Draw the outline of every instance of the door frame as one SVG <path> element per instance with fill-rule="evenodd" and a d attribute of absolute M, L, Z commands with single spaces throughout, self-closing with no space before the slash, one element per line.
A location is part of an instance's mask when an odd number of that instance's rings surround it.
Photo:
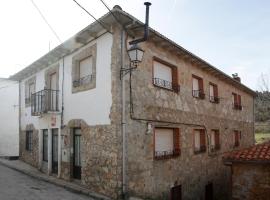
<path fill-rule="evenodd" d="M 58 172 L 58 161 L 59 163 L 58 156 L 58 139 L 59 141 L 58 132 L 59 131 L 58 128 L 53 128 L 55 129 L 51 129 L 52 133 L 52 154 L 51 158 L 52 164 L 52 172 L 53 174 L 57 174 Z M 57 152 L 57 162 L 54 162 L 53 157 L 54 159 L 54 135 L 58 136 L 57 137 L 57 144 L 56 142 L 57 146 L 56 145 Z M 55 135 L 54 130 L 58 130 L 57 131 Z"/>
<path fill-rule="evenodd" d="M 75 137 L 78 136 L 80 137 L 80 149 L 81 147 L 81 138 L 82 136 L 81 131 L 79 135 L 77 135 L 75 134 L 76 130 L 79 130 L 77 129 L 81 130 L 81 128 L 73 128 L 73 161 L 72 163 L 73 167 L 72 165 L 73 172 L 72 172 L 74 180 L 75 179 L 81 180 L 81 166 L 76 166 L 79 168 L 76 168 L 75 163 L 75 154 L 76 156 L 75 151 Z M 80 173 L 76 173 L 76 170 L 80 171 L 78 172 Z M 79 152 L 80 154 L 81 157 L 81 152 Z"/>

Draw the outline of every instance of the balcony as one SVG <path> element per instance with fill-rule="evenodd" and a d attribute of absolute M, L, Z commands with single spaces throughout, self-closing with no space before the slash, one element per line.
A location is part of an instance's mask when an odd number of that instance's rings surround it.
<path fill-rule="evenodd" d="M 203 90 L 192 90 L 192 96 L 196 98 L 203 99 L 205 98 L 205 94 L 204 94 Z"/>
<path fill-rule="evenodd" d="M 178 93 L 180 90 L 180 86 L 178 84 L 174 84 L 171 82 L 158 78 L 153 78 L 153 83 L 155 86 L 170 90 Z"/>
<path fill-rule="evenodd" d="M 154 156 L 156 160 L 159 160 L 166 159 L 179 156 L 181 151 L 179 150 L 181 149 L 173 149 L 175 150 L 165 151 L 155 151 L 155 155 Z"/>
<path fill-rule="evenodd" d="M 73 81 L 73 87 L 78 87 L 89 84 L 94 80 L 95 76 L 94 74 L 90 75 L 89 75 Z"/>
<path fill-rule="evenodd" d="M 209 101 L 212 103 L 216 103 L 217 105 L 220 101 L 219 97 L 213 96 L 209 96 Z"/>
<path fill-rule="evenodd" d="M 44 89 L 31 95 L 31 112 L 32 116 L 36 116 L 40 115 L 44 113 L 57 112 L 59 112 L 59 90 Z"/>
<path fill-rule="evenodd" d="M 242 105 L 235 103 L 233 105 L 233 109 L 238 110 L 242 110 Z"/>

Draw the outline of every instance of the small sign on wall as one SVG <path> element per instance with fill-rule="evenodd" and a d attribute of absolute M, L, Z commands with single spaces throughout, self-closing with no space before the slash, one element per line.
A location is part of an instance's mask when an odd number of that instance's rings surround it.
<path fill-rule="evenodd" d="M 53 115 L 51 117 L 51 125 L 52 127 L 56 126 L 56 117 L 57 116 Z"/>

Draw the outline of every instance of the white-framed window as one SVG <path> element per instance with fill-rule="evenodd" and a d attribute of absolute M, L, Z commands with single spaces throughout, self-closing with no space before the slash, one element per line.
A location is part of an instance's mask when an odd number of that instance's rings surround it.
<path fill-rule="evenodd" d="M 93 65 L 92 58 L 93 60 L 92 56 L 90 56 L 88 57 L 83 59 L 79 61 L 79 77 L 82 78 L 92 75 L 93 70 L 93 66 L 91 65 Z"/>

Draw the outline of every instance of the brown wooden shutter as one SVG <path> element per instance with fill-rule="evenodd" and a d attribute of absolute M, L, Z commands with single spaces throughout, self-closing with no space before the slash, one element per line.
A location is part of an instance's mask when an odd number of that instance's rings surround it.
<path fill-rule="evenodd" d="M 199 91 L 200 89 L 203 93 L 203 79 L 201 78 L 198 79 L 199 85 Z"/>
<path fill-rule="evenodd" d="M 241 95 L 238 95 L 238 105 L 241 105 Z"/>
<path fill-rule="evenodd" d="M 217 85 L 213 85 L 214 91 L 214 97 L 218 97 L 218 89 Z"/>
<path fill-rule="evenodd" d="M 179 128 L 174 128 L 173 135 L 174 150 L 174 154 L 179 155 L 180 153 L 180 132 Z"/>
<path fill-rule="evenodd" d="M 220 144 L 219 130 L 218 132 L 216 129 L 215 134 L 215 146 L 219 148 Z"/>
<path fill-rule="evenodd" d="M 232 94 L 234 98 L 234 105 L 237 105 L 238 103 L 238 101 L 237 94 L 234 93 Z"/>
<path fill-rule="evenodd" d="M 201 151 L 205 151 L 206 149 L 205 150 L 206 146 L 205 131 L 206 130 L 202 129 L 200 131 L 200 143 Z"/>
<path fill-rule="evenodd" d="M 178 74 L 177 67 L 172 67 L 172 88 L 175 92 L 179 92 L 178 79 Z"/>

